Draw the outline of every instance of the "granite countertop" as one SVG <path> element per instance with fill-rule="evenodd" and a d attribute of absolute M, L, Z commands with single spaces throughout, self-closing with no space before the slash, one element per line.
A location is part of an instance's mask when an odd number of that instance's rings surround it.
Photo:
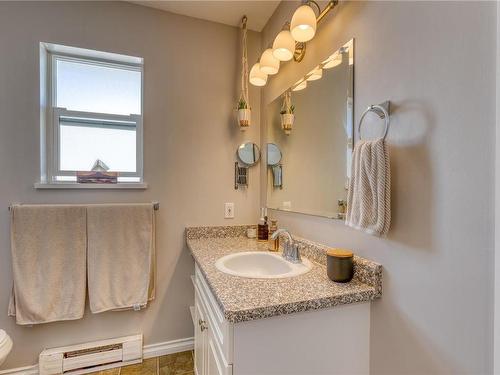
<path fill-rule="evenodd" d="M 244 237 L 247 226 L 232 226 L 230 227 L 194 227 L 186 229 L 187 244 L 195 260 L 203 274 L 225 317 L 230 322 L 235 323 L 304 311 L 326 308 L 346 304 L 367 302 L 382 296 L 382 269 L 381 265 L 356 256 L 354 260 L 354 278 L 348 283 L 335 283 L 328 278 L 326 271 L 326 247 L 294 236 L 300 245 L 302 256 L 312 261 L 313 267 L 309 272 L 295 277 L 276 279 L 252 279 L 229 275 L 218 270 L 215 266 L 216 260 L 228 254 L 246 251 L 267 251 L 267 244 Z"/>

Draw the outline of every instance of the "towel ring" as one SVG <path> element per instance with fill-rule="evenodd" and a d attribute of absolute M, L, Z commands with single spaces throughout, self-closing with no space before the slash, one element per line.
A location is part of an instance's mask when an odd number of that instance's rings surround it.
<path fill-rule="evenodd" d="M 361 141 L 361 128 L 362 122 L 365 117 L 367 113 L 372 112 L 376 113 L 381 119 L 385 119 L 385 127 L 383 135 L 384 141 L 387 136 L 390 124 L 389 111 L 390 113 L 390 101 L 385 102 L 378 105 L 370 105 L 363 113 L 360 119 L 358 126 L 358 137 Z"/>

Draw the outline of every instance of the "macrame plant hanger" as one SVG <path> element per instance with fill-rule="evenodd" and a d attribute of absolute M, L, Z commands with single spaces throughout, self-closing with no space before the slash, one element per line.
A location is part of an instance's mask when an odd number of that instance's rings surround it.
<path fill-rule="evenodd" d="M 238 120 L 239 126 L 242 131 L 246 130 L 250 126 L 251 120 L 251 110 L 249 101 L 248 86 L 248 76 L 249 72 L 248 69 L 247 46 L 247 18 L 245 15 L 242 19 L 242 59 L 241 82 L 241 91 L 238 103 Z"/>
<path fill-rule="evenodd" d="M 294 122 L 294 113 L 295 107 L 292 103 L 291 99 L 291 95 L 292 91 L 288 89 L 283 95 L 283 100 L 281 109 L 280 113 L 281 121 L 281 125 L 283 130 L 286 135 L 290 135 L 291 133 Z"/>

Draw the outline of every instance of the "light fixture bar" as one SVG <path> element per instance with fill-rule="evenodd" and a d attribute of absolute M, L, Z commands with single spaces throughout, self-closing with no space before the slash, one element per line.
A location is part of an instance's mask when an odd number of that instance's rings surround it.
<path fill-rule="evenodd" d="M 331 10 L 337 5 L 338 5 L 338 0 L 332 0 L 328 2 L 328 3 L 325 7 L 320 13 L 317 18 L 317 22 L 319 23 L 328 13 Z M 310 1 L 316 3 L 312 0 Z"/>

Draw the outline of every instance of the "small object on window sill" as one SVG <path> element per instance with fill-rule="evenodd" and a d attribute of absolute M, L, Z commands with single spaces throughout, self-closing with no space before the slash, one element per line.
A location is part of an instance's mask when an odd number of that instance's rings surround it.
<path fill-rule="evenodd" d="M 85 172 L 79 171 L 76 172 L 77 178 L 77 183 L 85 183 L 108 184 L 117 184 L 118 172 L 113 172 L 97 171 Z"/>
<path fill-rule="evenodd" d="M 115 184 L 99 184 L 85 183 L 69 182 L 66 181 L 62 182 L 38 182 L 34 184 L 34 189 L 148 189 L 148 184 L 144 182 L 119 182 Z"/>
<path fill-rule="evenodd" d="M 92 171 L 108 172 L 109 168 L 102 160 L 98 159 L 95 162 L 93 168 L 92 166 Z"/>

